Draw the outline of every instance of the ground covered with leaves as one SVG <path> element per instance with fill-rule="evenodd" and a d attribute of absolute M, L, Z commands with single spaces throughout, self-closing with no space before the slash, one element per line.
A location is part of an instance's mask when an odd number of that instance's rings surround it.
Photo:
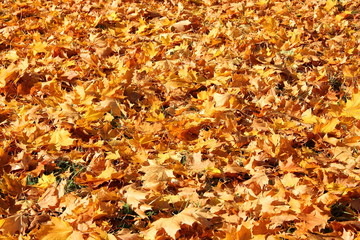
<path fill-rule="evenodd" d="M 268 239 L 359 239 L 360 183 L 360 95 L 358 82 L 360 74 L 360 2 L 351 0 L 304 1 L 158 0 L 137 1 L 115 0 L 2 0 L 0 7 L 0 239 L 110 239 L 223 239 L 227 240 Z"/>

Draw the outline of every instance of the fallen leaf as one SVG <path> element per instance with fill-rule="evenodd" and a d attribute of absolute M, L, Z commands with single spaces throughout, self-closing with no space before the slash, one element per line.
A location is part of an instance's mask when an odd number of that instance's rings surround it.
<path fill-rule="evenodd" d="M 170 218 L 162 218 L 152 223 L 152 225 L 149 230 L 146 231 L 145 235 L 145 239 L 154 239 L 159 230 L 164 229 L 167 234 L 174 239 L 176 239 L 178 231 L 181 229 L 181 225 L 184 224 L 191 226 L 196 222 L 204 224 L 210 227 L 210 223 L 207 219 L 213 218 L 216 215 L 208 213 L 196 208 L 187 208 L 182 211 L 176 215 Z"/>
<path fill-rule="evenodd" d="M 51 135 L 50 144 L 54 144 L 55 145 L 57 150 L 60 150 L 62 146 L 63 147 L 69 146 L 73 145 L 75 139 L 71 138 L 70 136 L 71 136 L 70 132 L 64 129 L 60 128 L 61 129 L 56 129 Z"/>
<path fill-rule="evenodd" d="M 73 229 L 70 224 L 57 217 L 51 217 L 51 223 L 43 224 L 40 229 L 36 232 L 36 236 L 38 239 L 45 240 L 67 240 L 73 232 Z"/>

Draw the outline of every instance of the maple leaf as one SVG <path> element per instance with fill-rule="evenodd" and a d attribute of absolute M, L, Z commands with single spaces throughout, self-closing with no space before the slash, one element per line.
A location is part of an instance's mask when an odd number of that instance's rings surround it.
<path fill-rule="evenodd" d="M 17 70 L 18 70 L 15 64 L 11 64 L 7 69 L 1 69 L 0 72 L 0 87 L 2 88 L 6 86 L 7 82 L 8 82 L 15 79 L 17 76 Z"/>
<path fill-rule="evenodd" d="M 50 186 L 54 183 L 55 183 L 56 179 L 56 178 L 53 173 L 49 175 L 45 175 L 45 173 L 40 179 L 39 177 L 38 182 L 35 186 L 39 187 L 40 188 L 46 188 Z"/>
<path fill-rule="evenodd" d="M 326 0 L 322 1 L 228 1 L 206 0 L 134 1 L 74 1 L 70 4 L 39 4 L 45 1 L 1 1 L 0 24 L 0 185 L 0 239 L 143 239 L 169 238 L 196 239 L 326 239 L 354 239 L 360 226 L 355 221 L 347 222 L 331 221 L 334 203 L 346 200 L 349 209 L 359 210 L 357 196 L 360 177 L 358 148 L 359 142 L 360 96 L 358 82 L 359 72 L 359 17 L 357 1 Z M 74 192 L 69 191 L 65 186 L 80 183 L 87 187 Z M 211 214 L 221 215 L 222 224 L 209 224 L 215 220 Z M 66 160 L 69 166 L 56 168 L 59 158 Z M 89 167 L 80 173 L 74 165 L 78 163 Z M 322 229 L 329 226 L 334 232 L 325 235 Z M 125 203 L 131 206 L 131 215 L 124 211 Z M 196 209 L 192 206 L 201 206 L 212 214 Z M 61 216 L 50 219 L 49 210 L 53 218 L 62 208 Z M 57 183 L 57 175 L 67 178 Z"/>
<path fill-rule="evenodd" d="M 224 239 L 222 240 L 246 240 L 255 239 L 252 237 L 254 237 L 251 230 L 251 224 L 249 224 L 246 222 L 236 227 L 230 225 L 226 231 L 226 235 Z M 259 239 L 261 239 L 260 237 Z"/>
<path fill-rule="evenodd" d="M 182 224 L 186 224 L 187 225 L 192 226 L 195 222 L 204 224 L 206 228 L 212 224 L 206 219 L 210 219 L 216 216 L 216 215 L 209 213 L 197 208 L 187 208 L 182 211 L 176 215 L 170 218 L 162 218 L 152 223 L 152 226 L 146 231 L 145 235 L 145 239 L 154 239 L 159 230 L 164 229 L 167 234 L 174 239 L 176 239 L 177 234 L 180 229 Z"/>
<path fill-rule="evenodd" d="M 55 145 L 57 150 L 61 150 L 59 149 L 64 146 L 69 146 L 73 145 L 75 139 L 73 139 L 69 136 L 71 135 L 70 132 L 64 129 L 60 128 L 61 129 L 56 129 L 51 135 L 50 144 L 54 144 Z"/>
<path fill-rule="evenodd" d="M 114 179 L 119 179 L 123 178 L 125 174 L 121 172 L 115 171 L 117 170 L 110 166 L 104 170 L 97 176 L 93 176 L 93 174 L 86 173 L 81 176 L 82 177 L 77 178 L 76 182 L 82 184 L 92 184 L 96 185 L 96 186 L 101 184 L 104 182 Z"/>
<path fill-rule="evenodd" d="M 308 230 L 314 230 L 314 228 L 318 226 L 321 229 L 323 229 L 326 225 L 328 221 L 329 217 L 329 216 L 323 213 L 318 209 L 316 209 L 310 213 L 306 214 L 307 213 L 303 213 L 299 215 L 299 219 L 303 220 L 305 222 L 296 224 L 302 227 L 299 228 L 304 228 Z"/>
<path fill-rule="evenodd" d="M 16 177 L 12 175 L 5 174 L 2 176 L 2 180 L 0 182 L 0 190 L 2 190 L 2 192 L 6 194 L 10 194 L 12 196 L 16 196 L 20 194 L 22 192 L 23 188 L 22 184 L 21 183 Z"/>
<path fill-rule="evenodd" d="M 133 207 L 136 208 L 138 208 L 139 204 L 145 200 L 146 200 L 149 193 L 145 191 L 143 191 L 137 190 L 132 187 L 128 187 L 130 188 L 127 188 L 126 192 L 124 195 L 127 199 L 127 201 L 125 201 Z"/>
<path fill-rule="evenodd" d="M 67 240 L 73 232 L 73 229 L 70 224 L 57 217 L 52 217 L 51 219 L 51 223 L 46 224 L 42 225 L 40 229 L 36 232 L 36 236 L 38 239 L 45 240 Z"/>
<path fill-rule="evenodd" d="M 40 197 L 38 201 L 39 206 L 42 208 L 54 208 L 58 205 L 59 201 L 58 191 L 56 188 L 52 187 L 53 188 L 48 188 Z"/>
<path fill-rule="evenodd" d="M 356 119 L 360 119 L 360 93 L 357 93 L 353 95 L 351 99 L 346 102 L 345 106 L 342 111 L 341 116 L 352 117 L 353 117 Z"/>
<path fill-rule="evenodd" d="M 166 166 L 162 166 L 154 164 L 155 165 L 146 166 L 144 166 L 138 170 L 145 173 L 145 174 L 142 178 L 143 181 L 144 179 L 144 186 L 150 188 L 154 189 L 158 188 L 158 187 L 160 183 L 165 183 L 170 180 L 170 179 L 175 177 L 173 173 L 173 170 L 165 167 Z"/>
<path fill-rule="evenodd" d="M 4 219 L 1 219 L 0 222 L 0 231 L 2 231 L 4 233 L 14 234 L 19 233 L 24 233 L 26 229 L 27 229 L 29 224 L 29 220 L 27 216 L 20 214 L 16 214 Z"/>

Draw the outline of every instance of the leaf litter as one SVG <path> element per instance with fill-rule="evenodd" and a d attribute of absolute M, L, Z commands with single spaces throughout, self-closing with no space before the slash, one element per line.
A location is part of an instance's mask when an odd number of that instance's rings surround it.
<path fill-rule="evenodd" d="M 0 3 L 0 223 L 1 239 L 294 239 L 359 239 L 359 223 L 359 101 L 360 4 L 356 1 L 287 1 L 177 0 L 163 1 L 89 0 L 47 1 L 40 0 L 6 1 Z"/>

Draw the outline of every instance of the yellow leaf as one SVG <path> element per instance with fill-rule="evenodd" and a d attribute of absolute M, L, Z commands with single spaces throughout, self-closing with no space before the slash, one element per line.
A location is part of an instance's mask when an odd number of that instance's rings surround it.
<path fill-rule="evenodd" d="M 104 112 L 96 110 L 95 110 L 92 108 L 91 108 L 85 113 L 84 118 L 88 121 L 96 121 L 103 117 L 104 116 Z"/>
<path fill-rule="evenodd" d="M 119 151 L 115 151 L 115 153 L 109 152 L 108 151 L 105 159 L 108 160 L 113 160 L 120 159 L 121 157 Z"/>
<path fill-rule="evenodd" d="M 325 7 L 323 8 L 327 11 L 330 11 L 333 7 L 337 5 L 337 0 L 327 0 L 326 3 Z"/>
<path fill-rule="evenodd" d="M 106 113 L 105 117 L 104 118 L 105 121 L 107 122 L 111 122 L 114 118 L 110 113 Z"/>
<path fill-rule="evenodd" d="M 153 42 L 149 42 L 149 43 L 145 45 L 144 44 L 142 48 L 145 53 L 146 51 L 146 53 L 150 58 L 151 60 L 155 55 L 156 57 L 156 55 L 158 51 L 157 51 Z"/>
<path fill-rule="evenodd" d="M 346 186 L 342 184 L 332 182 L 332 183 L 327 184 L 325 187 L 327 191 L 331 192 L 335 192 L 344 193 L 346 190 L 351 189 Z"/>
<path fill-rule="evenodd" d="M 360 119 L 360 93 L 357 93 L 352 96 L 352 99 L 347 101 L 345 106 L 342 111 L 341 116 L 349 117 L 353 117 L 356 119 Z"/>
<path fill-rule="evenodd" d="M 221 174 L 221 170 L 215 167 L 210 167 L 206 170 L 210 173 L 215 174 Z"/>
<path fill-rule="evenodd" d="M 96 177 L 99 179 L 106 179 L 110 180 L 112 175 L 113 174 L 117 172 L 113 167 L 109 167 L 107 168 L 102 172 L 101 173 L 101 174 Z"/>
<path fill-rule="evenodd" d="M 59 218 L 55 217 L 51 217 L 51 224 L 49 225 L 42 225 L 36 235 L 37 239 L 42 240 L 67 240 L 72 233 L 73 229 L 69 223 L 65 222 Z"/>
<path fill-rule="evenodd" d="M 11 64 L 5 69 L 0 69 L 0 87 L 5 87 L 7 83 L 8 82 L 12 80 L 16 79 L 17 75 L 17 72 L 18 68 L 14 65 L 16 64 Z"/>
<path fill-rule="evenodd" d="M 51 136 L 50 143 L 51 144 L 55 144 L 56 147 L 59 151 L 61 147 L 66 146 L 71 146 L 74 142 L 75 139 L 70 138 L 71 133 L 64 129 L 56 129 Z"/>
<path fill-rule="evenodd" d="M 6 55 L 4 57 L 5 59 L 10 61 L 13 62 L 19 59 L 19 55 L 18 57 L 16 50 L 11 50 L 9 51 L 8 51 Z"/>
<path fill-rule="evenodd" d="M 56 180 L 56 178 L 53 173 L 49 175 L 47 175 L 43 174 L 41 178 L 38 179 L 38 183 L 34 186 L 36 186 L 40 188 L 46 188 L 52 185 Z"/>
<path fill-rule="evenodd" d="M 317 116 L 312 115 L 312 111 L 313 110 L 309 109 L 307 110 L 303 113 L 301 117 L 304 123 L 309 124 L 313 124 L 318 122 L 318 120 Z"/>
<path fill-rule="evenodd" d="M 283 178 L 282 177 L 281 181 L 285 188 L 286 187 L 295 187 L 299 181 L 300 179 L 295 176 L 295 175 L 291 173 L 286 173 L 288 174 L 285 174 Z"/>
<path fill-rule="evenodd" d="M 352 15 L 351 12 L 352 11 L 345 11 L 341 13 L 337 15 L 336 15 L 335 19 L 338 21 L 340 21 L 346 18 L 347 18 Z"/>
<path fill-rule="evenodd" d="M 34 53 L 35 54 L 43 52 L 47 52 L 46 47 L 47 47 L 47 43 L 45 41 L 44 43 L 40 42 L 36 42 L 33 46 L 32 49 Z"/>
<path fill-rule="evenodd" d="M 261 7 L 266 7 L 268 5 L 269 1 L 270 0 L 261 0 L 256 3 L 256 4 Z"/>
<path fill-rule="evenodd" d="M 320 131 L 324 133 L 328 133 L 332 132 L 340 121 L 336 118 L 332 118 L 331 120 L 323 124 L 322 125 L 320 129 Z"/>

